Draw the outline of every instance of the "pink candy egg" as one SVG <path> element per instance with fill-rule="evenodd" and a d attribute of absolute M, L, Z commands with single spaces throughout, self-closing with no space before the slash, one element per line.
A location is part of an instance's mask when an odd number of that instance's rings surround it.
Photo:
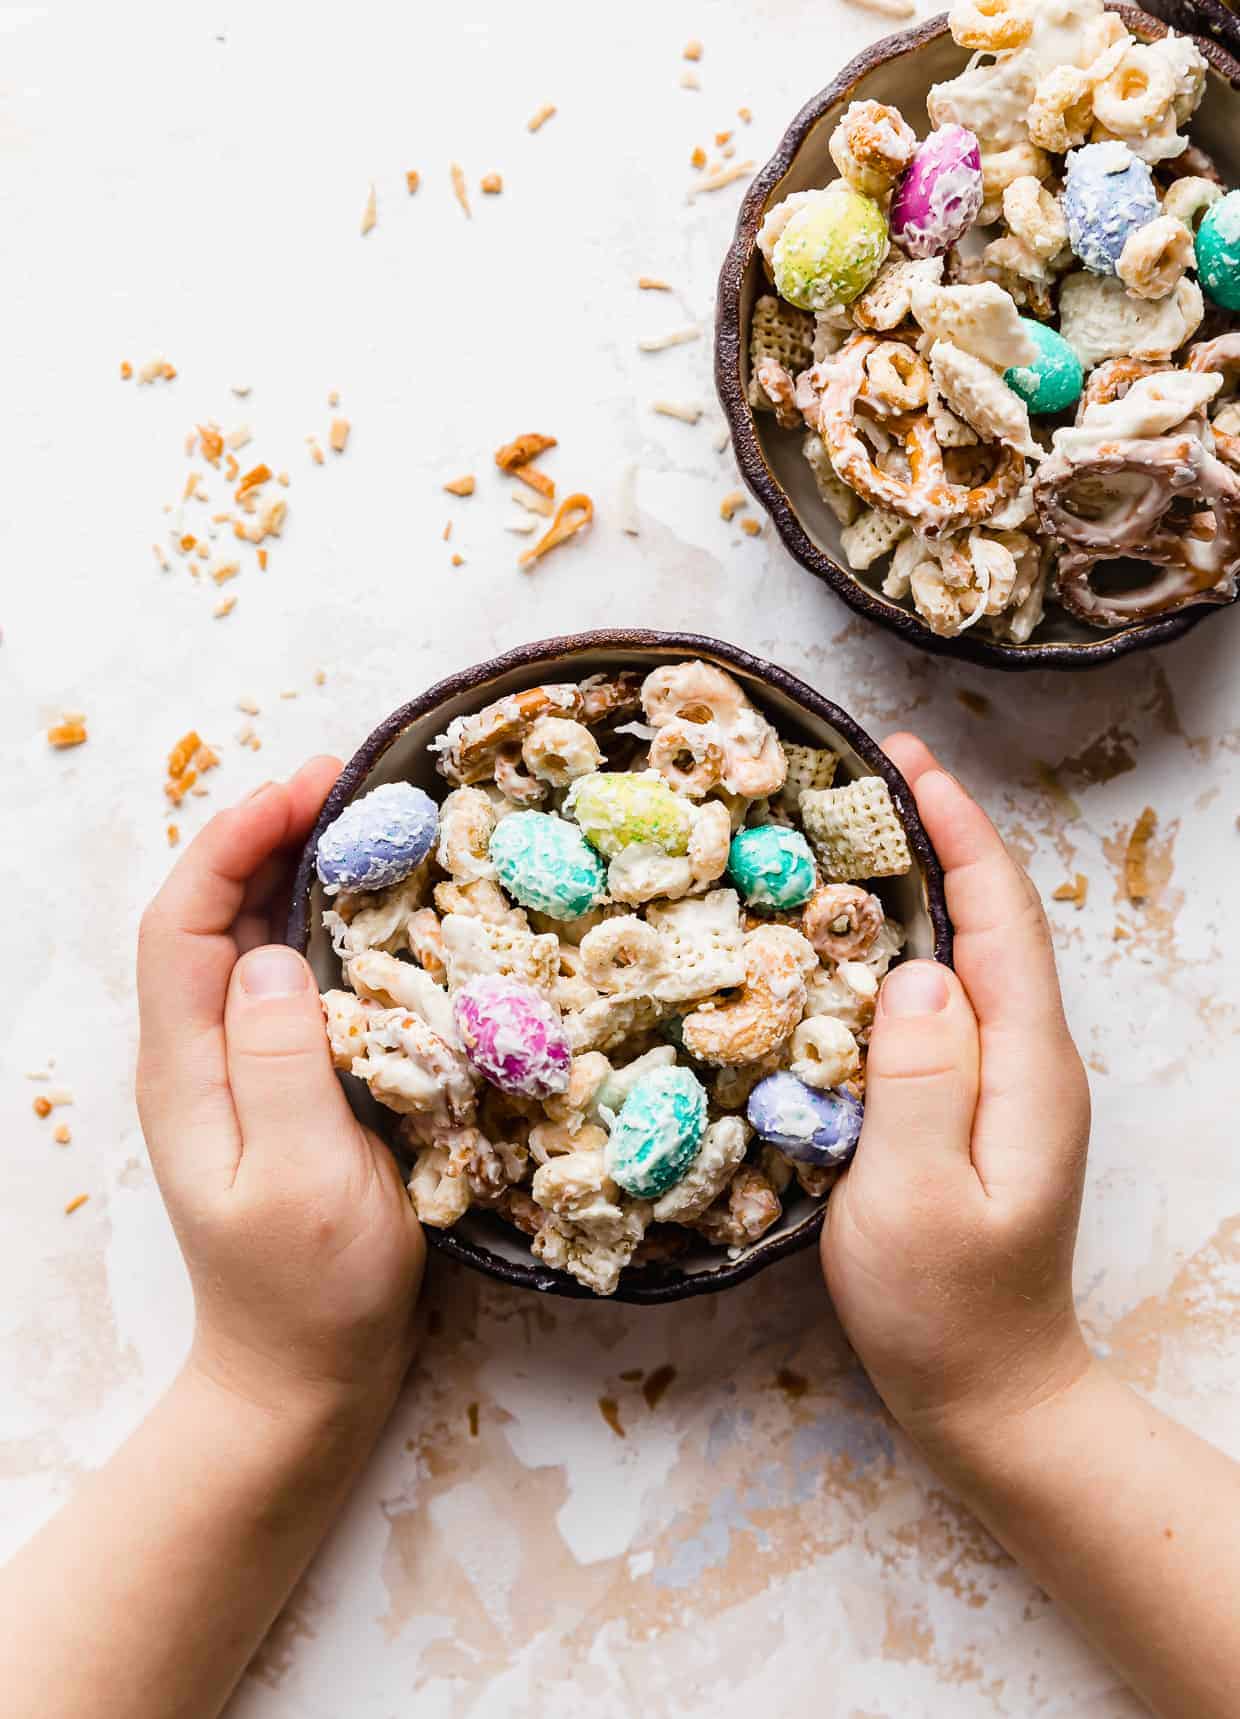
<path fill-rule="evenodd" d="M 977 137 L 967 129 L 951 123 L 935 131 L 919 145 L 894 187 L 889 216 L 892 239 L 914 260 L 940 255 L 961 238 L 977 216 L 983 201 L 980 147 Z"/>
<path fill-rule="evenodd" d="M 571 1049 L 556 1011 L 538 992 L 524 983 L 498 975 L 481 975 L 470 980 L 454 995 L 454 1016 L 470 1061 L 488 1081 L 503 1091 L 540 1100 L 567 1089 L 571 1067 Z"/>

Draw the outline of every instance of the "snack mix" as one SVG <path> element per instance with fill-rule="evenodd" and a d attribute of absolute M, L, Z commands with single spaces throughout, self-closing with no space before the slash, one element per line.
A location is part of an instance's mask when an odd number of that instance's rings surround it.
<path fill-rule="evenodd" d="M 768 211 L 756 239 L 775 293 L 758 298 L 751 326 L 749 402 L 790 430 L 809 429 L 802 446 L 823 501 L 840 523 L 843 555 L 857 573 L 887 559 L 882 593 L 910 605 L 936 635 L 954 638 L 977 625 L 998 642 L 1027 643 L 1051 600 L 1082 623 L 1111 628 L 1234 597 L 1240 558 L 1240 336 L 1227 313 L 1240 310 L 1240 191 L 1226 192 L 1212 161 L 1186 134 L 1204 92 L 1208 65 L 1192 39 L 1172 34 L 1139 42 L 1099 0 L 963 0 L 948 14 L 952 38 L 973 55 L 959 77 L 932 87 L 926 103 L 932 130 L 921 142 L 900 111 L 870 99 L 849 104 L 828 143 L 840 177 L 825 188 L 794 192 Z"/>
<path fill-rule="evenodd" d="M 388 782 L 351 803 L 320 837 L 315 863 L 331 907 L 323 914 L 348 985 L 322 997 L 333 1061 L 402 1118 L 398 1129 L 414 1161 L 409 1194 L 423 1223 L 447 1228 L 480 1206 L 528 1237 L 536 1258 L 606 1296 L 627 1265 L 676 1259 L 697 1240 L 738 1257 L 781 1218 L 786 1193 L 823 1197 L 856 1146 L 861 1126 L 866 1048 L 879 982 L 904 945 L 904 932 L 864 881 L 904 874 L 912 865 L 903 827 L 883 779 L 867 775 L 836 785 L 837 754 L 782 738 L 727 672 L 700 660 L 516 692 L 452 722 L 431 746 L 449 790 L 440 804 L 409 782 Z"/>

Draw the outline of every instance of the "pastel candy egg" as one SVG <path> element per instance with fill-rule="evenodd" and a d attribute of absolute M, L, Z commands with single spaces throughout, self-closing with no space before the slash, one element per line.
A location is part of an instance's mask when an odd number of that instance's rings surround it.
<path fill-rule="evenodd" d="M 1088 271 L 1112 276 L 1129 234 L 1159 215 L 1160 205 L 1149 166 L 1119 141 L 1108 141 L 1083 147 L 1069 153 L 1062 203 L 1071 249 Z"/>
<path fill-rule="evenodd" d="M 915 260 L 941 255 L 960 239 L 974 221 L 984 201 L 980 145 L 975 133 L 952 123 L 932 132 L 917 148 L 896 183 L 890 207 L 891 236 Z"/>
<path fill-rule="evenodd" d="M 1012 367 L 1005 371 L 1005 381 L 1025 402 L 1030 412 L 1036 415 L 1055 413 L 1065 410 L 1079 399 L 1083 386 L 1083 367 L 1075 351 L 1060 334 L 1046 325 L 1030 318 L 1020 318 L 1022 327 L 1037 348 L 1037 355 L 1031 363 Z"/>
<path fill-rule="evenodd" d="M 697 1155 L 707 1120 L 707 1093 L 690 1069 L 675 1066 L 660 1068 L 638 1080 L 613 1123 L 606 1148 L 605 1161 L 608 1175 L 627 1193 L 647 1200 L 661 1195 L 683 1178 Z"/>
<path fill-rule="evenodd" d="M 812 851 L 804 836 L 794 829 L 773 824 L 743 829 L 733 837 L 729 850 L 728 873 L 747 905 L 781 910 L 798 907 L 808 900 L 815 887 L 816 875 Z"/>
<path fill-rule="evenodd" d="M 423 790 L 405 781 L 379 786 L 348 805 L 320 836 L 316 852 L 316 872 L 329 897 L 341 890 L 378 890 L 401 881 L 424 859 L 435 841 L 438 819 L 437 805 Z"/>
<path fill-rule="evenodd" d="M 530 986 L 495 973 L 471 978 L 453 997 L 453 1014 L 469 1060 L 490 1083 L 507 1093 L 539 1100 L 566 1090 L 571 1072 L 571 1050 L 558 1015 L 547 1000 Z"/>
<path fill-rule="evenodd" d="M 602 861 L 576 824 L 538 811 L 524 811 L 501 818 L 489 842 L 489 855 L 503 887 L 523 906 L 557 919 L 573 919 L 590 910 L 606 893 L 606 871 Z"/>
<path fill-rule="evenodd" d="M 1217 304 L 1230 310 L 1240 309 L 1240 192 L 1232 191 L 1210 207 L 1202 221 L 1195 238 L 1196 261 L 1201 286 Z"/>
<path fill-rule="evenodd" d="M 611 859 L 627 847 L 636 844 L 652 844 L 671 856 L 685 855 L 692 826 L 692 811 L 657 772 L 634 773 L 618 772 L 592 772 L 575 780 L 564 807 L 576 819 L 592 846 Z"/>
<path fill-rule="evenodd" d="M 789 302 L 807 311 L 818 311 L 852 302 L 874 278 L 888 251 L 887 222 L 878 203 L 838 182 L 819 196 L 803 204 L 789 218 L 772 250 L 772 270 L 777 291 Z"/>
<path fill-rule="evenodd" d="M 842 1165 L 856 1149 L 863 1118 L 862 1103 L 843 1091 L 813 1089 L 787 1071 L 778 1071 L 759 1081 L 750 1094 L 746 1113 L 750 1123 L 761 1138 L 779 1148 L 786 1156 L 819 1166 Z"/>

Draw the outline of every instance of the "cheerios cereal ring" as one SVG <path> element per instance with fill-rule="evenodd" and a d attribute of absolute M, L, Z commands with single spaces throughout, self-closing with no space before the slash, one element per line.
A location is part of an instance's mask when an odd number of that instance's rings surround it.
<path fill-rule="evenodd" d="M 1181 221 L 1194 232 L 1199 220 L 1212 205 L 1221 199 L 1224 190 L 1216 181 L 1194 175 L 1190 175 L 1173 181 L 1163 196 L 1163 212 Z"/>
<path fill-rule="evenodd" d="M 585 977 L 601 991 L 609 994 L 624 993 L 647 994 L 664 966 L 664 950 L 659 931 L 633 914 L 606 919 L 587 934 L 580 947 Z"/>
<path fill-rule="evenodd" d="M 974 51 L 1004 51 L 1020 47 L 1028 40 L 1032 29 L 1032 17 L 1025 0 L 962 0 L 947 14 L 951 37 L 959 45 Z"/>
<path fill-rule="evenodd" d="M 1094 87 L 1093 102 L 1095 119 L 1118 138 L 1140 138 L 1157 127 L 1161 118 L 1172 106 L 1175 94 L 1174 76 L 1168 62 L 1142 45 L 1134 44 L 1110 74 Z"/>
<path fill-rule="evenodd" d="M 1056 198 L 1033 175 L 1022 175 L 1005 187 L 1003 194 L 1003 212 L 1011 233 L 1020 240 L 1039 258 L 1045 261 L 1055 256 L 1067 244 L 1068 236 L 1066 220 Z"/>
<path fill-rule="evenodd" d="M 603 757 L 597 743 L 585 724 L 571 718 L 543 715 L 536 719 L 522 743 L 521 754 L 526 766 L 535 777 L 554 786 L 566 786 L 577 777 L 598 769 Z"/>
<path fill-rule="evenodd" d="M 1193 232 L 1175 216 L 1165 214 L 1146 223 L 1129 234 L 1116 265 L 1116 273 L 1131 293 L 1138 298 L 1156 300 L 1168 297 L 1194 259 Z"/>
<path fill-rule="evenodd" d="M 982 152 L 981 163 L 985 205 L 1000 203 L 1005 189 L 1017 179 L 1028 175 L 1042 182 L 1049 177 L 1051 169 L 1050 157 L 1044 150 L 1028 142 L 1019 142 L 1002 149 Z"/>
<path fill-rule="evenodd" d="M 865 361 L 877 342 L 869 335 L 855 335 L 831 362 L 830 377 L 820 407 L 820 432 L 839 477 L 872 505 L 913 521 L 924 535 L 937 536 L 967 522 L 978 524 L 1018 490 L 1024 475 L 1024 456 L 1006 445 L 998 448 L 995 468 L 989 479 L 974 488 L 963 488 L 946 480 L 942 451 L 927 413 L 912 413 L 883 425 L 903 441 L 911 469 L 908 477 L 881 470 L 874 462 L 853 417 L 865 376 Z"/>
<path fill-rule="evenodd" d="M 698 725 L 676 720 L 659 729 L 650 747 L 649 762 L 668 782 L 670 786 L 692 799 L 701 799 L 722 781 L 725 767 L 724 748 L 718 741 L 695 731 Z"/>
<path fill-rule="evenodd" d="M 818 888 L 804 908 L 802 926 L 804 934 L 820 957 L 829 961 L 862 960 L 869 953 L 882 929 L 885 919 L 882 903 L 870 892 L 851 884 L 826 884 Z"/>
<path fill-rule="evenodd" d="M 1050 70 L 1038 82 L 1033 100 L 1029 107 L 1027 123 L 1030 141 L 1036 146 L 1055 153 L 1063 153 L 1086 142 L 1093 122 L 1092 81 L 1086 72 L 1075 66 L 1063 65 Z"/>
<path fill-rule="evenodd" d="M 857 190 L 873 197 L 889 190 L 906 165 L 916 146 L 916 135 L 897 109 L 869 100 L 850 103 L 827 144 L 831 156 L 842 177 Z"/>

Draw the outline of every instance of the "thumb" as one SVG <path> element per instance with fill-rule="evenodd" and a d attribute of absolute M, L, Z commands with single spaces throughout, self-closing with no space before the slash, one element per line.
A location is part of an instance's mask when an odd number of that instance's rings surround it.
<path fill-rule="evenodd" d="M 263 1152 L 263 1140 L 278 1140 L 281 1159 L 312 1149 L 330 1134 L 338 1140 L 343 1127 L 346 1139 L 357 1130 L 352 1112 L 332 1066 L 316 981 L 306 961 L 293 949 L 276 944 L 257 947 L 240 957 L 231 974 L 225 1009 L 225 1028 L 229 1079 L 245 1152 Z"/>
<path fill-rule="evenodd" d="M 863 1184 L 875 1173 L 910 1180 L 939 1177 L 969 1165 L 972 1124 L 978 1095 L 979 1043 L 976 1019 L 959 980 L 949 968 L 927 959 L 904 963 L 890 972 L 881 989 L 866 1062 L 865 1118 L 855 1167 Z"/>

